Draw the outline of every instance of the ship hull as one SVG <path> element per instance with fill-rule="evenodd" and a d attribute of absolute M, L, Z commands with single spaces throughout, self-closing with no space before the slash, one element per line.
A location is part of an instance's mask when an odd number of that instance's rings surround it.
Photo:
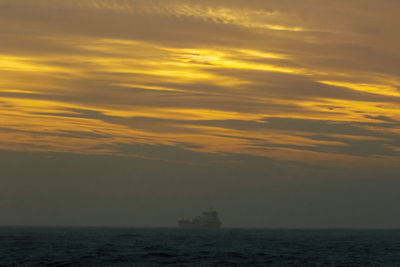
<path fill-rule="evenodd" d="M 193 229 L 217 229 L 221 228 L 221 224 L 219 223 L 201 223 L 185 222 L 179 221 L 178 224 L 180 228 Z"/>

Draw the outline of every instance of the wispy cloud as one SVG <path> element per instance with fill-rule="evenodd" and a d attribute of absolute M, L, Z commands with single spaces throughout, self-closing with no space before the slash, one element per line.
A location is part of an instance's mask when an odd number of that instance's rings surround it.
<path fill-rule="evenodd" d="M 390 42 L 379 42 L 383 36 L 397 43 L 396 26 L 379 29 L 381 16 L 388 12 L 388 20 L 396 20 L 383 6 L 379 14 L 368 8 L 359 11 L 368 17 L 344 18 L 339 14 L 334 18 L 338 25 L 332 24 L 322 16 L 326 8 L 320 1 L 307 1 L 301 7 L 294 3 L 290 8 L 281 2 L 256 1 L 245 5 L 239 1 L 99 1 L 26 1 L 6 1 L 7 11 L 1 10 L 0 31 L 4 37 L 0 44 L 0 148 L 14 150 L 55 151 L 78 153 L 132 155 L 122 148 L 134 145 L 170 146 L 184 150 L 224 156 L 242 154 L 320 165 L 383 164 L 397 164 L 400 159 L 400 129 L 399 74 L 395 66 L 400 56 Z M 330 8 L 352 11 L 357 7 L 351 3 L 327 3 Z M 303 6 L 316 8 L 312 15 Z M 366 18 L 374 18 L 374 25 Z"/>

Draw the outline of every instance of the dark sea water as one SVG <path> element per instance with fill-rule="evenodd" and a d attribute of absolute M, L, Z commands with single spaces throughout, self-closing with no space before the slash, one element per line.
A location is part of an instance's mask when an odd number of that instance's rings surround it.
<path fill-rule="evenodd" d="M 400 230 L 255 230 L 233 229 L 211 230 L 154 229 L 92 228 L 19 228 L 2 227 L 0 231 L 0 266 L 364 266 L 400 266 Z"/>

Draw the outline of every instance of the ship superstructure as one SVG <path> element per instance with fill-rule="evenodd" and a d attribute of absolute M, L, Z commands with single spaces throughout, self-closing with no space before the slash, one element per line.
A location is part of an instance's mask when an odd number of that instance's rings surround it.
<path fill-rule="evenodd" d="M 222 225 L 221 221 L 218 214 L 215 210 L 211 210 L 209 211 L 203 212 L 201 216 L 194 217 L 189 219 L 185 218 L 180 219 L 178 222 L 179 227 L 184 228 L 203 228 L 216 229 L 221 227 Z"/>

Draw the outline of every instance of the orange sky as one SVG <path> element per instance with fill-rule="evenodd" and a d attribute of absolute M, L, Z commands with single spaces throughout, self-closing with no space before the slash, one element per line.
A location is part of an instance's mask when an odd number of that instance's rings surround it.
<path fill-rule="evenodd" d="M 387 0 L 383 6 L 380 1 L 328 1 L 322 6 L 318 0 L 294 1 L 245 1 L 107 0 L 53 1 L 48 0 L 1 0 L 0 12 L 0 148 L 4 150 L 105 154 L 144 157 L 140 152 L 130 152 L 123 147 L 135 145 L 168 146 L 191 152 L 205 153 L 223 158 L 229 155 L 247 155 L 274 159 L 285 162 L 295 162 L 325 166 L 397 166 L 400 162 L 400 73 L 399 2 Z M 149 158 L 172 160 L 154 152 Z M 194 159 L 186 157 L 187 163 L 194 163 Z"/>

